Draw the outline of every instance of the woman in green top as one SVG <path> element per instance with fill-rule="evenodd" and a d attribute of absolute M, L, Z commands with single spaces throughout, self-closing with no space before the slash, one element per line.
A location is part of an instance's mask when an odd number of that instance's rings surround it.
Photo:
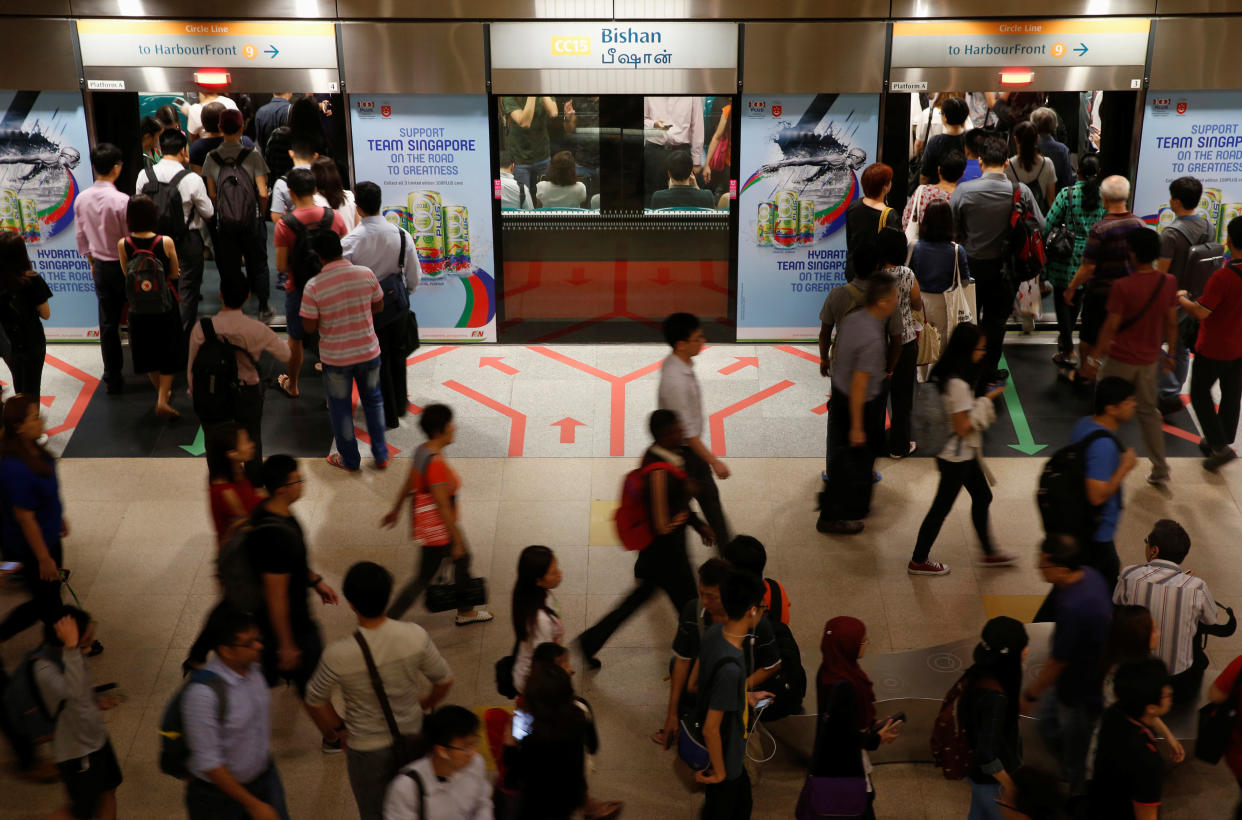
<path fill-rule="evenodd" d="M 1081 262 L 1090 229 L 1105 216 L 1105 207 L 1100 194 L 1100 166 L 1098 156 L 1093 153 L 1081 157 L 1077 174 L 1079 180 L 1072 186 L 1061 190 L 1046 215 L 1044 233 L 1045 239 L 1054 227 L 1064 224 L 1070 229 L 1074 237 L 1073 253 L 1066 259 L 1048 259 L 1045 269 L 1045 277 L 1052 286 L 1058 327 L 1058 353 L 1052 358 L 1058 366 L 1072 366 L 1074 362 L 1073 329 L 1078 316 L 1081 300 L 1066 305 L 1063 297 L 1065 289 L 1071 282 Z"/>

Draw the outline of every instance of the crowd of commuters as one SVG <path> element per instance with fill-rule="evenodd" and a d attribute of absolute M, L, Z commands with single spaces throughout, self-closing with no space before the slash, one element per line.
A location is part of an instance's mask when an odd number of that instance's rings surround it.
<path fill-rule="evenodd" d="M 760 725 L 808 710 L 806 667 L 789 627 L 791 606 L 782 584 L 764 576 L 768 551 L 757 538 L 732 532 L 716 486 L 731 470 L 703 444 L 704 404 L 694 361 L 706 342 L 697 316 L 670 314 L 648 449 L 625 481 L 617 521 L 620 538 L 635 551 L 635 587 L 616 608 L 575 638 L 567 634 L 555 592 L 565 575 L 553 549 L 531 544 L 518 557 L 510 611 L 514 649 L 495 664 L 497 691 L 515 704 L 481 718 L 451 700 L 455 672 L 423 627 L 404 619 L 421 597 L 430 612 L 453 610 L 460 628 L 494 620 L 460 515 L 462 480 L 445 454 L 457 434 L 451 408 L 432 403 L 418 417 L 426 441 L 411 454 L 408 476 L 377 527 L 397 527 L 406 504 L 419 559 L 398 591 L 391 570 L 365 559 L 349 567 L 339 596 L 321 573 L 296 509 L 307 480 L 294 457 L 262 454 L 260 355 L 289 362 L 278 388 L 296 399 L 303 341 L 315 334 L 337 450 L 327 461 L 348 472 L 361 469 L 350 399 L 358 391 L 376 470 L 390 464 L 384 434 L 406 411 L 404 353 L 380 319 L 405 307 L 418 277 L 417 257 L 403 235 L 380 216 L 380 188 L 364 181 L 349 193 L 323 146 L 292 125 L 299 106 L 278 95 L 255 116 L 261 146 L 246 145 L 240 111 L 206 94 L 187 126 L 155 124 L 136 195 L 117 192 L 121 151 L 104 143 L 91 152 L 97 183 L 79 199 L 79 240 L 96 280 L 107 390 L 121 390 L 120 312 L 128 304 L 131 357 L 157 390 L 156 414 L 172 416 L 172 376 L 187 368 L 196 403 L 220 412 L 206 427 L 207 478 L 220 597 L 184 661 L 185 680 L 162 716 L 160 769 L 183 779 L 190 818 L 289 818 L 285 789 L 272 756 L 271 687 L 291 685 L 328 754 L 344 751 L 350 786 L 362 820 L 618 818 L 625 806 L 595 793 L 589 761 L 606 739 L 573 684 L 572 646 L 590 670 L 613 633 L 660 589 L 679 618 L 669 660 L 667 715 L 651 740 L 693 764 L 706 820 L 752 816 L 748 744 Z M 1008 233 L 1012 208 L 1022 208 L 1046 232 L 1068 226 L 1072 256 L 1046 272 L 1062 310 L 1056 363 L 1094 391 L 1091 415 L 1079 419 L 1063 452 L 1087 515 L 1046 509 L 1037 565 L 1051 589 L 1036 619 L 1054 623 L 1048 661 L 1025 677 L 1030 638 L 1022 623 L 1000 616 L 985 623 L 970 666 L 945 699 L 961 731 L 972 818 L 1159 817 L 1164 743 L 1176 763 L 1186 754 L 1163 720 L 1173 705 L 1197 702 L 1208 666 L 1202 635 L 1219 634 L 1218 607 L 1206 580 L 1183 568 L 1192 540 L 1178 521 L 1156 520 L 1145 540 L 1145 563 L 1121 568 L 1116 545 L 1124 481 L 1138 461 L 1117 434 L 1137 414 L 1156 487 L 1170 482 L 1160 433 L 1161 387 L 1180 371 L 1187 329 L 1197 322 L 1191 396 L 1205 428 L 1205 468 L 1215 471 L 1232 458 L 1242 390 L 1242 354 L 1231 330 L 1242 310 L 1242 274 L 1229 262 L 1197 292 L 1187 270 L 1204 237 L 1193 215 L 1203 186 L 1187 177 L 1169 186 L 1177 221 L 1160 236 L 1128 211 L 1129 183 L 1082 155 L 1075 181 L 1050 108 L 1037 108 L 1007 136 L 973 120 L 968 100 L 948 96 L 926 120 L 920 185 L 903 215 L 887 205 L 893 170 L 877 163 L 862 173 L 863 196 L 847 209 L 848 283 L 828 293 L 821 312 L 820 372 L 832 380 L 819 532 L 857 534 L 871 507 L 877 455 L 903 459 L 916 450 L 911 421 L 923 325 L 943 323 L 944 341 L 928 371 L 941 442 L 933 449 L 940 483 L 915 539 L 907 573 L 922 577 L 951 572 L 929 554 L 962 487 L 969 492 L 982 567 L 1009 567 L 1019 559 L 993 544 L 984 438 L 1009 379 L 999 362 L 1014 294 Z M 26 777 L 62 780 L 70 804 L 54 817 L 115 818 L 122 773 L 100 713 L 118 702 L 90 680 L 86 659 L 105 651 L 88 612 L 61 603 L 68 525 L 53 458 L 43 446 L 36 359 L 49 297 L 20 244 L 0 235 L 0 287 L 18 294 L 3 313 L 17 392 L 0 410 L 0 544 L 30 596 L 0 623 L 0 642 L 40 624 L 44 640 L 6 680 L 0 724 Z M 843 614 L 823 624 L 815 685 L 816 732 L 798 815 L 874 817 L 877 785 L 868 753 L 900 737 L 907 717 L 883 714 L 865 664 L 867 624 Z M 698 97 L 687 107 L 649 98 L 647 154 L 659 158 L 670 188 L 651 190 L 653 203 L 677 202 L 703 168 L 703 110 Z M 502 161 L 502 194 L 541 203 L 586 200 L 573 157 L 536 132 L 515 138 Z M 267 293 L 266 259 L 255 254 L 271 216 L 290 342 L 241 311 L 249 296 Z M 222 263 L 221 314 L 197 320 L 205 233 Z M 500 101 L 515 129 L 533 130 L 574 106 L 533 97 Z M 212 405 L 199 367 L 222 343 L 237 384 L 224 403 Z M 1045 773 L 1024 764 L 1018 717 L 1032 714 L 1059 771 Z M 358 629 L 325 647 L 316 611 L 344 597 Z M 42 710 L 56 771 L 48 771 L 21 716 Z M 1208 689 L 1212 703 L 1237 702 L 1240 657 Z M 284 138 L 289 165 L 269 189 L 267 153 Z M 719 554 L 692 568 L 686 529 Z M 1242 729 L 1235 728 L 1226 761 L 1242 781 Z M 963 315 L 953 294 L 970 283 L 978 299 Z M 1242 248 L 1242 217 L 1228 224 L 1229 249 Z M 489 775 L 477 750 L 486 735 L 497 774 Z M 1079 302 L 1084 309 L 1077 360 L 1071 339 Z M 37 709 L 8 709 L 25 696 Z"/>

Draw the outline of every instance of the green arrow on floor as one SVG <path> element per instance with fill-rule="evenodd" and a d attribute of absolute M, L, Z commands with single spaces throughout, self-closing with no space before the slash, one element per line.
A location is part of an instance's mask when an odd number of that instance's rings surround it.
<path fill-rule="evenodd" d="M 189 445 L 180 445 L 180 447 L 192 456 L 202 456 L 205 452 L 205 433 L 203 427 L 200 426 L 193 443 Z"/>
<path fill-rule="evenodd" d="M 1002 394 L 1016 434 L 1018 438 L 1018 443 L 1008 445 L 1014 449 L 1028 455 L 1035 455 L 1048 445 L 1035 443 L 1011 374 L 1008 380 L 1008 389 Z M 999 369 L 1008 370 L 1008 365 L 1003 354 L 998 364 Z"/>

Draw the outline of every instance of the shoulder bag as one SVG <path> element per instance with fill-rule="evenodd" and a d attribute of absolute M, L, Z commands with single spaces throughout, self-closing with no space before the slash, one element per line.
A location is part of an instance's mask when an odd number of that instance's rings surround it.
<path fill-rule="evenodd" d="M 393 758 L 386 779 L 391 780 L 402 768 L 420 757 L 426 750 L 423 738 L 419 735 L 405 735 L 401 733 L 397 723 L 377 668 L 367 643 L 360 631 L 355 631 L 354 636 L 361 650 L 370 678 L 373 690 L 377 698 L 393 740 Z"/>
<path fill-rule="evenodd" d="M 953 242 L 954 256 L 954 269 L 952 286 L 944 294 L 946 306 L 946 321 L 945 336 L 946 340 L 951 337 L 956 325 L 962 323 L 974 323 L 976 314 L 975 287 L 973 280 L 963 284 L 960 271 L 960 259 L 959 246 Z"/>
<path fill-rule="evenodd" d="M 1065 196 L 1069 198 L 1067 207 L 1063 209 L 1061 220 L 1050 229 L 1045 239 L 1045 252 L 1048 259 L 1056 261 L 1067 262 L 1072 261 L 1077 240 L 1077 236 L 1069 225 L 1069 214 L 1073 206 L 1072 194 L 1073 188 L 1068 188 Z"/>
<path fill-rule="evenodd" d="M 1203 761 L 1213 765 L 1219 762 L 1229 748 L 1232 736 L 1239 719 L 1239 696 L 1242 689 L 1242 671 L 1237 676 L 1224 703 L 1207 703 L 1199 710 L 1195 757 Z"/>
<path fill-rule="evenodd" d="M 915 193 L 915 199 L 911 208 L 911 217 L 905 229 L 905 234 L 908 247 L 906 261 L 908 267 L 915 247 L 919 239 L 921 216 L 924 208 L 925 190 L 926 186 L 920 186 Z"/>
<path fill-rule="evenodd" d="M 1117 333 L 1123 332 L 1129 329 L 1139 322 L 1149 311 L 1163 289 L 1165 284 L 1164 273 L 1157 277 L 1158 281 L 1147 300 L 1139 312 L 1121 322 L 1118 328 Z"/>
<path fill-rule="evenodd" d="M 928 322 L 923 311 L 916 311 L 913 316 L 922 326 L 917 338 L 918 344 L 917 364 L 920 366 L 934 364 L 939 358 L 942 349 L 943 343 L 940 333 L 937 328 Z"/>
<path fill-rule="evenodd" d="M 815 820 L 828 817 L 860 817 L 867 809 L 867 775 L 841 777 L 819 776 L 808 773 L 798 800 L 795 811 L 795 820 Z M 829 714 L 819 716 L 815 749 L 819 748 L 821 737 L 826 730 Z M 813 763 L 811 769 L 815 770 Z"/>
<path fill-rule="evenodd" d="M 423 546 L 439 546 L 451 542 L 451 535 L 440 513 L 434 497 L 427 482 L 426 472 L 436 453 L 428 453 L 424 450 L 416 454 L 414 467 L 421 479 L 423 486 L 421 490 L 416 490 L 413 495 L 413 534 L 415 539 L 421 542 Z"/>

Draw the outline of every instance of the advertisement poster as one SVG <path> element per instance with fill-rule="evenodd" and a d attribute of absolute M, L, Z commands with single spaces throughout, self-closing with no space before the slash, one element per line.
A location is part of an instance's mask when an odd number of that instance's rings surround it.
<path fill-rule="evenodd" d="M 424 342 L 496 341 L 496 316 L 492 216 L 492 194 L 487 97 L 480 95 L 385 95 L 350 97 L 356 180 L 376 182 L 383 190 L 383 215 L 408 233 L 417 250 L 421 271 L 420 283 L 411 300 Z"/>
<path fill-rule="evenodd" d="M 1183 92 L 1149 92 L 1144 119 L 1133 211 L 1150 224 L 1162 229 L 1175 218 L 1169 207 L 1169 183 L 1178 177 L 1193 176 L 1203 184 L 1204 192 L 1198 211 L 1216 231 L 1217 241 L 1224 243 L 1228 222 L 1242 213 L 1242 91 Z"/>
<path fill-rule="evenodd" d="M 874 160 L 878 142 L 878 96 L 820 94 L 743 97 L 740 152 L 741 172 L 738 265 L 738 341 L 810 341 L 819 336 L 818 314 L 828 289 L 843 283 L 846 252 L 845 210 L 861 193 L 859 178 L 864 167 Z"/>
<path fill-rule="evenodd" d="M 77 252 L 74 225 L 74 202 L 78 192 L 92 184 L 88 143 L 81 95 L 76 92 L 0 91 L 0 108 L 5 112 L 0 123 L 0 230 L 22 234 L 34 270 L 46 280 L 53 294 L 50 320 L 44 323 L 49 340 L 98 338 L 98 310 L 89 265 Z"/>

